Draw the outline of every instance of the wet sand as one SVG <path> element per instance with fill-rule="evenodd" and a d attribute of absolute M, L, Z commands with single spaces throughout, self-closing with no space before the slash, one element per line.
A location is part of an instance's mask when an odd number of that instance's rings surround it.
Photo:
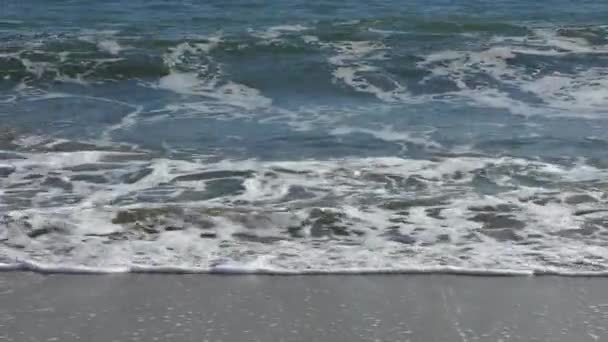
<path fill-rule="evenodd" d="M 321 341 L 542 341 L 564 342 L 608 341 L 608 278 L 526 277 L 481 277 L 434 275 L 264 276 L 178 275 L 127 274 L 119 275 L 45 275 L 23 272 L 0 272 L 0 340 L 7 341 Z"/>

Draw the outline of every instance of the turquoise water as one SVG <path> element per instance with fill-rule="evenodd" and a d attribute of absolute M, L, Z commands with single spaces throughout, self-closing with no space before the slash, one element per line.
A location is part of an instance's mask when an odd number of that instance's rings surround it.
<path fill-rule="evenodd" d="M 608 269 L 608 181 L 608 6 L 602 1 L 547 1 L 540 3 L 521 1 L 346 1 L 214 1 L 198 2 L 134 1 L 4 1 L 0 6 L 0 205 L 0 264 L 8 267 L 110 271 L 149 270 L 312 272 L 434 271 L 600 273 Z"/>

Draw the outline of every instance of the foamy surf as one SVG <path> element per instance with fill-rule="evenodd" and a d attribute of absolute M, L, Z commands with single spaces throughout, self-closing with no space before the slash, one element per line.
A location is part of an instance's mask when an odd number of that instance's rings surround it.
<path fill-rule="evenodd" d="M 234 267 L 235 271 L 291 273 L 396 271 L 401 272 L 438 272 L 442 269 L 504 272 L 595 274 L 604 272 L 607 221 L 604 216 L 607 206 L 602 183 L 607 171 L 582 162 L 566 165 L 515 158 L 448 156 L 431 160 L 390 157 L 287 161 L 231 160 L 179 160 L 148 156 L 145 151 L 122 151 L 117 147 L 95 148 L 89 145 L 39 138 L 30 140 L 17 155 L 8 158 L 4 169 L 2 201 L 3 208 L 0 257 L 8 268 L 12 260 L 21 260 L 17 267 L 56 271 L 55 265 L 68 265 L 65 272 L 131 272 L 138 269 L 210 272 Z M 69 151 L 75 147 L 89 151 Z"/>
<path fill-rule="evenodd" d="M 515 275 L 603 275 L 608 269 L 608 218 L 607 105 L 608 45 L 606 25 L 553 24 L 541 21 L 422 18 L 379 15 L 373 8 L 369 16 L 314 21 L 307 13 L 297 20 L 254 22 L 226 21 L 221 30 L 209 23 L 162 25 L 143 32 L 125 24 L 24 30 L 28 18 L 3 26 L 0 56 L 0 256 L 1 268 L 48 272 L 104 273 L 121 272 L 316 274 L 331 273 L 437 273 Z"/>

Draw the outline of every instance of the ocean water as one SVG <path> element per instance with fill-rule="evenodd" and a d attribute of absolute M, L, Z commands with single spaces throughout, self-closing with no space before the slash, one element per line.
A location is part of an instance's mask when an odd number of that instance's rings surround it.
<path fill-rule="evenodd" d="M 502 274 L 605 274 L 608 270 L 608 7 L 606 0 L 392 1 L 241 1 L 69 1 L 0 1 L 0 269 L 94 272 L 258 272 L 287 273 L 400 272 L 452 272 Z"/>

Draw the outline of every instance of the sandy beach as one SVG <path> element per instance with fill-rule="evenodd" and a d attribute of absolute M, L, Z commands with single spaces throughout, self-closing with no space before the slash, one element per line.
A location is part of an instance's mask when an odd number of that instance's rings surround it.
<path fill-rule="evenodd" d="M 608 337 L 608 297 L 606 293 L 607 278 L 529 277 L 478 277 L 439 275 L 307 276 L 252 276 L 123 274 L 117 275 L 45 275 L 23 272 L 0 273 L 0 339 L 5 341 L 312 341 L 605 341 Z"/>

